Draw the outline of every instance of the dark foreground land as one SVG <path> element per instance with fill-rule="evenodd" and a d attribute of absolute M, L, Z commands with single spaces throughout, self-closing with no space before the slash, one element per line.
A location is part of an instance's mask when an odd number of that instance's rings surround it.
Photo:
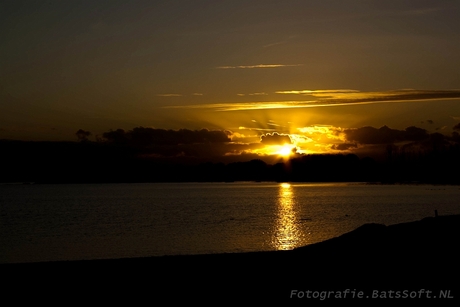
<path fill-rule="evenodd" d="M 277 299 L 286 299 L 306 305 L 338 303 L 365 301 L 372 303 L 375 298 L 385 298 L 389 303 L 401 300 L 412 305 L 418 305 L 421 300 L 429 300 L 432 305 L 457 302 L 460 297 L 460 253 L 458 249 L 460 236 L 460 215 L 427 218 L 415 222 L 386 226 L 378 224 L 367 224 L 351 232 L 327 241 L 289 251 L 183 256 L 169 256 L 145 258 L 0 265 L 2 280 L 7 283 L 3 287 L 3 299 L 13 297 L 15 301 L 52 302 L 67 304 L 74 301 L 105 304 L 111 302 L 140 303 L 150 305 L 165 305 L 165 300 L 177 300 L 186 303 L 197 300 L 222 302 L 237 299 L 242 302 L 271 301 Z"/>

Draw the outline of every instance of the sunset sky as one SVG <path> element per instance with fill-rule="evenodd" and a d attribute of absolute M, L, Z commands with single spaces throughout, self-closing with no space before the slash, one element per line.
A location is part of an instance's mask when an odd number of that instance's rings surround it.
<path fill-rule="evenodd" d="M 392 129 L 401 130 L 414 126 L 428 131 L 451 135 L 460 119 L 460 2 L 456 0 L 418 1 L 394 0 L 307 1 L 235 0 L 103 1 L 41 1 L 7 0 L 0 3 L 0 139 L 39 140 L 77 140 L 75 133 L 79 128 L 91 132 L 90 140 L 110 130 L 122 129 L 129 130 L 139 126 L 166 129 L 195 129 L 226 130 L 233 144 L 258 144 L 279 138 L 269 146 L 281 146 L 288 142 L 299 153 L 329 152 L 340 149 L 358 149 L 366 145 L 347 131 L 370 126 L 378 129 L 385 125 Z M 252 146 L 249 151 L 254 154 L 276 153 L 287 149 L 275 147 Z M 242 153 L 235 149 L 230 154 Z"/>

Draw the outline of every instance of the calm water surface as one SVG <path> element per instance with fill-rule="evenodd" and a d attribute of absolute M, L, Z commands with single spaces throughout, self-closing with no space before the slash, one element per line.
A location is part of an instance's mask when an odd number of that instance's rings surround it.
<path fill-rule="evenodd" d="M 21 262 L 154 256 L 180 254 L 222 253 L 289 249 L 317 242 L 343 234 L 365 223 L 382 223 L 387 225 L 416 220 L 433 215 L 435 208 L 441 214 L 460 214 L 460 190 L 458 186 L 407 185 L 371 185 L 352 183 L 303 184 L 255 183 L 179 183 L 49 185 L 0 185 L 0 262 Z"/>

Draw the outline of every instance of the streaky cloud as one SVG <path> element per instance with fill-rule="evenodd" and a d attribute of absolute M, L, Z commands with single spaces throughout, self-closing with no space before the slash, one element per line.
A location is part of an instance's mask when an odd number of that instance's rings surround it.
<path fill-rule="evenodd" d="M 259 128 L 249 127 L 242 126 L 238 127 L 239 130 L 243 130 L 258 131 L 276 131 L 276 129 L 272 128 Z"/>
<path fill-rule="evenodd" d="M 325 94 L 344 93 L 356 93 L 360 91 L 348 89 L 333 89 L 331 90 L 291 90 L 281 91 L 277 91 L 274 93 L 281 94 L 295 94 L 306 95 Z"/>
<path fill-rule="evenodd" d="M 247 95 L 250 96 L 266 96 L 270 94 L 263 92 L 256 92 L 254 93 L 247 93 L 249 94 L 239 93 L 235 95 L 240 96 L 242 97 Z"/>
<path fill-rule="evenodd" d="M 270 43 L 263 46 L 263 48 L 267 48 L 279 45 L 284 44 L 287 42 L 285 41 L 280 41 L 278 42 Z"/>
<path fill-rule="evenodd" d="M 435 100 L 445 100 L 460 99 L 460 90 L 424 90 L 405 89 L 401 90 L 397 90 L 377 92 L 362 92 L 354 90 L 311 90 L 310 94 L 305 93 L 308 90 L 297 91 L 314 97 L 310 100 L 271 101 L 263 102 L 239 102 L 217 103 L 194 105 L 170 106 L 166 106 L 162 108 L 200 109 L 213 109 L 216 111 L 236 111 L 249 110 L 272 109 L 306 108 L 313 107 L 323 107 L 340 106 L 364 104 L 385 103 L 426 101 Z"/>
<path fill-rule="evenodd" d="M 161 108 L 186 109 L 213 109 L 216 111 L 230 111 L 247 110 L 270 109 L 295 108 L 299 108 L 307 106 L 308 101 L 283 101 L 279 102 L 245 102 L 237 103 L 239 102 L 229 103 L 203 104 L 195 105 L 166 106 Z M 314 101 L 311 102 L 314 103 Z"/>
<path fill-rule="evenodd" d="M 229 66 L 219 66 L 215 68 L 218 69 L 245 69 L 264 68 L 274 68 L 287 67 L 291 67 L 302 66 L 302 64 L 258 64 L 256 65 L 249 65 Z"/>

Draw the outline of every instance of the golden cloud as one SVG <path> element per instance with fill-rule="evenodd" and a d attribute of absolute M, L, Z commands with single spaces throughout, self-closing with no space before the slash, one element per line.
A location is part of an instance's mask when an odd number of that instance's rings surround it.
<path fill-rule="evenodd" d="M 218 69 L 245 69 L 264 68 L 274 68 L 287 67 L 291 67 L 302 66 L 302 64 L 258 64 L 256 65 L 248 65 L 228 66 L 219 66 L 215 68 Z"/>
<path fill-rule="evenodd" d="M 407 89 L 403 90 L 399 90 L 376 92 L 362 92 L 354 90 L 319 90 L 281 91 L 276 93 L 311 95 L 313 100 L 301 100 L 261 102 L 235 102 L 179 106 L 167 106 L 163 108 L 213 109 L 217 111 L 232 111 L 247 110 L 270 109 L 304 108 L 313 107 L 340 106 L 348 105 L 363 104 L 422 101 L 433 100 L 443 100 L 460 99 L 460 90 L 418 90 Z"/>

